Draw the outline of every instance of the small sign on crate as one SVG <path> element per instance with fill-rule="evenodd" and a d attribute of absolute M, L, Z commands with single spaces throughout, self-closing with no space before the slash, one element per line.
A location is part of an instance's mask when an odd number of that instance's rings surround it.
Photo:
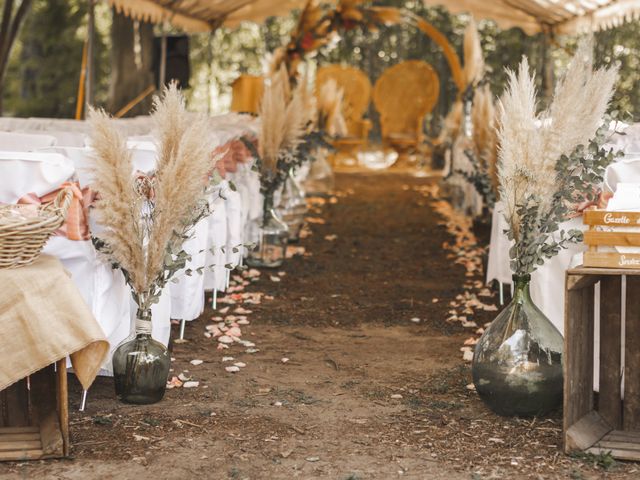
<path fill-rule="evenodd" d="M 636 247 L 640 250 L 640 212 L 614 212 L 593 209 L 584 212 L 584 223 L 589 226 L 589 230 L 585 232 L 584 242 L 588 247 L 588 251 L 584 253 L 583 266 L 590 267 L 629 269 L 640 269 L 640 253 L 626 253 L 615 251 L 602 251 L 603 247 Z M 636 231 L 621 230 L 621 228 L 628 229 L 633 227 Z M 613 230 L 606 230 L 601 227 L 613 227 Z"/>

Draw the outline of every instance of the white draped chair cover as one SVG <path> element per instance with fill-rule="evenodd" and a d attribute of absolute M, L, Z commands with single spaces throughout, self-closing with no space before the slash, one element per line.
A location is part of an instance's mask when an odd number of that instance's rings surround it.
<path fill-rule="evenodd" d="M 206 255 L 206 266 L 204 276 L 204 289 L 224 291 L 226 288 L 226 253 L 225 253 L 227 242 L 227 220 L 226 203 L 223 193 L 228 187 L 226 179 L 218 185 L 212 194 L 210 201 L 210 206 L 212 213 L 209 217 L 208 227 L 209 235 L 208 247 Z"/>
<path fill-rule="evenodd" d="M 56 138 L 54 136 L 47 134 L 36 134 L 8 132 L 0 132 L 0 150 L 5 151 L 32 151 L 53 146 L 57 144 Z"/>

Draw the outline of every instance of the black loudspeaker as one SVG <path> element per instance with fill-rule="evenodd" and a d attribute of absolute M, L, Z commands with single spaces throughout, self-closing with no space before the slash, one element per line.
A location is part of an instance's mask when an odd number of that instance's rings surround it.
<path fill-rule="evenodd" d="M 165 83 L 167 84 L 173 80 L 177 81 L 180 88 L 189 88 L 190 71 L 189 52 L 189 37 L 185 35 L 176 35 L 172 36 L 167 36 Z M 160 77 L 162 46 L 162 37 L 154 37 L 153 70 L 156 84 L 160 89 Z"/>

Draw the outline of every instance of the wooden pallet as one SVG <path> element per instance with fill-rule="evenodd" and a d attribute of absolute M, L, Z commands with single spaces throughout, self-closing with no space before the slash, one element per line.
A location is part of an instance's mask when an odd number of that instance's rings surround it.
<path fill-rule="evenodd" d="M 584 451 L 593 453 L 610 452 L 615 458 L 640 461 L 640 270 L 634 270 L 580 267 L 568 271 L 566 279 L 563 436 L 565 452 Z M 594 286 L 600 282 L 600 351 L 599 364 L 594 366 Z M 600 381 L 597 407 L 594 401 L 593 380 L 594 368 L 598 368 Z M 623 276 L 626 276 L 626 317 L 622 316 L 622 296 Z M 622 329 L 624 321 L 624 385 L 622 375 Z"/>
<path fill-rule="evenodd" d="M 64 457 L 69 455 L 68 407 L 66 366 L 66 360 L 57 361 L 57 370 L 52 365 L 12 385 L 0 393 L 0 461 L 17 461 Z"/>
<path fill-rule="evenodd" d="M 597 229 L 601 227 L 640 227 L 640 212 L 608 212 L 600 210 L 586 210 L 583 215 L 584 223 L 590 227 L 584 236 L 584 242 L 589 248 L 584 254 L 584 267 L 591 267 L 634 269 L 640 270 L 640 254 L 623 254 L 615 252 L 603 252 L 598 249 L 604 246 L 612 247 L 621 246 L 640 246 L 640 232 L 602 231 Z"/>

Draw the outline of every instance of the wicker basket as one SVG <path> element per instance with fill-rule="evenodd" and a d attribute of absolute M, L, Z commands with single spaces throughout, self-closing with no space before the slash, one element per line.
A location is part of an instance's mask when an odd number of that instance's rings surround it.
<path fill-rule="evenodd" d="M 53 202 L 41 205 L 0 205 L 0 268 L 11 268 L 30 264 L 37 258 L 48 239 L 64 222 L 67 211 L 71 203 L 73 194 L 70 189 L 62 189 Z"/>

